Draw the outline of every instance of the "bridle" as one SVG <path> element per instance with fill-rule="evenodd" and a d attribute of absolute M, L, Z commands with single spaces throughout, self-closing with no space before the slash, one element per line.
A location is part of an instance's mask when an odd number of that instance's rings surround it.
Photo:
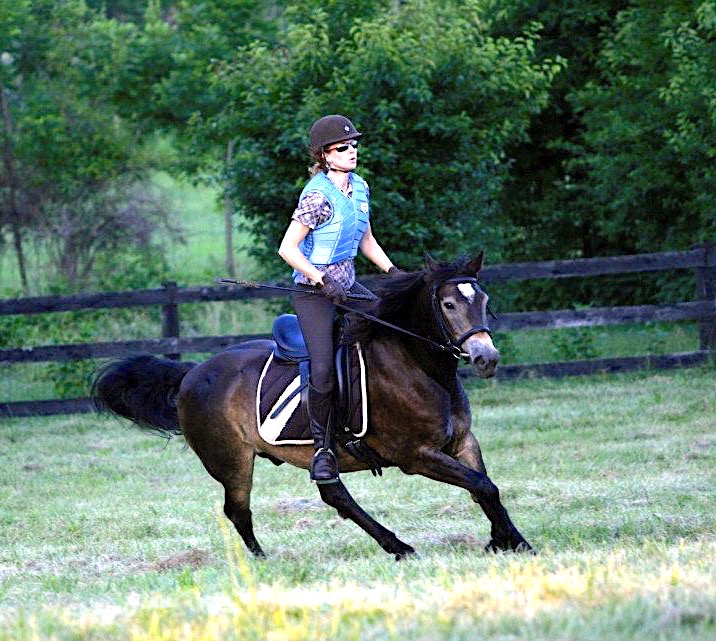
<path fill-rule="evenodd" d="M 453 338 L 449 325 L 445 318 L 438 294 L 440 287 L 447 284 L 467 284 L 472 285 L 478 293 L 484 293 L 475 277 L 454 277 L 433 285 L 431 292 L 431 302 L 433 313 L 443 345 L 443 349 L 450 352 L 456 359 L 469 359 L 469 355 L 462 350 L 462 345 L 471 337 L 479 333 L 485 333 L 492 338 L 492 334 L 487 321 L 484 307 L 481 314 L 481 324 L 473 326 L 467 331 L 457 338 Z"/>
<path fill-rule="evenodd" d="M 471 284 L 480 292 L 484 293 L 476 278 L 464 276 L 451 278 L 433 285 L 431 291 L 431 306 L 433 315 L 437 324 L 441 342 L 423 336 L 379 318 L 371 314 L 336 302 L 336 307 L 355 313 L 374 322 L 429 344 L 435 348 L 451 355 L 457 360 L 464 359 L 469 361 L 470 355 L 462 350 L 462 344 L 475 334 L 483 332 L 492 338 L 492 334 L 487 323 L 484 308 L 482 314 L 482 323 L 473 327 L 456 339 L 453 337 L 440 305 L 440 300 L 437 293 L 440 287 L 446 284 Z M 495 317 L 492 311 L 488 309 L 490 314 Z"/>

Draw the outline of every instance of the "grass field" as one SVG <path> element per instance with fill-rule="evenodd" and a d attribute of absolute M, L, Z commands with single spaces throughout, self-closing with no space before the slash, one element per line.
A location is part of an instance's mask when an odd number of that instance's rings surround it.
<path fill-rule="evenodd" d="M 540 553 L 535 557 L 484 554 L 489 522 L 463 491 L 389 470 L 381 480 L 363 472 L 346 477 L 347 486 L 368 511 L 420 551 L 421 557 L 398 564 L 357 528 L 321 504 L 304 471 L 257 461 L 252 506 L 257 535 L 270 559 L 260 562 L 248 557 L 221 512 L 222 491 L 180 439 L 166 443 L 115 420 L 92 416 L 0 421 L 0 640 L 163 639 L 587 639 L 714 639 L 716 632 L 716 391 L 713 367 L 695 370 L 548 381 L 469 382 L 474 424 L 489 470 L 515 523 Z"/>

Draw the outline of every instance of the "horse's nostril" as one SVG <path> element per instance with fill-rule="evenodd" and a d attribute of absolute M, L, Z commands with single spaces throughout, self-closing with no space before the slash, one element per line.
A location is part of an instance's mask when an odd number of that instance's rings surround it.
<path fill-rule="evenodd" d="M 485 358 L 481 355 L 474 360 L 474 363 L 477 367 L 484 368 L 486 364 Z"/>

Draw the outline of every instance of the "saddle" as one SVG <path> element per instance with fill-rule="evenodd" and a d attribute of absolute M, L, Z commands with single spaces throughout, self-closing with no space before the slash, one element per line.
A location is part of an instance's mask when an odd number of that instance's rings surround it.
<path fill-rule="evenodd" d="M 307 404 L 310 363 L 304 339 L 296 315 L 284 314 L 275 319 L 273 325 L 274 349 L 264 365 L 257 389 L 257 421 L 261 438 L 274 445 L 298 445 L 313 443 L 308 420 Z M 368 404 L 365 368 L 360 344 L 346 345 L 339 342 L 335 354 L 336 385 L 335 389 L 336 437 L 341 444 L 359 439 L 368 431 Z"/>

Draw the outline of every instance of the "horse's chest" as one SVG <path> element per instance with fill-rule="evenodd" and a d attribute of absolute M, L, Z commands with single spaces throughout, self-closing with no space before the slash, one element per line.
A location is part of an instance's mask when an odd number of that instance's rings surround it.
<path fill-rule="evenodd" d="M 373 380 L 370 386 L 371 410 L 372 423 L 379 427 L 381 432 L 403 431 L 410 440 L 443 444 L 453 437 L 454 429 L 451 413 L 450 395 L 443 388 L 429 380 L 408 376 L 397 376 L 382 380 Z"/>

